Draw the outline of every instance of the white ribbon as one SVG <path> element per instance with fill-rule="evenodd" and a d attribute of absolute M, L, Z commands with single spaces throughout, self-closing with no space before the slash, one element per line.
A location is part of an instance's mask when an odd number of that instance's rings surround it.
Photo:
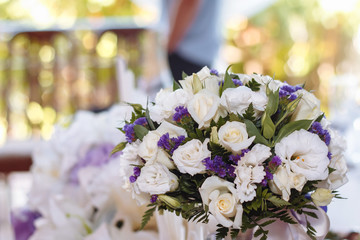
<path fill-rule="evenodd" d="M 272 240 L 284 239 L 293 240 L 309 240 L 310 238 L 307 232 L 306 223 L 306 219 L 316 231 L 315 238 L 319 240 L 323 240 L 326 236 L 329 230 L 330 226 L 330 222 L 328 217 L 324 210 L 320 208 L 316 209 L 318 210 L 314 210 L 310 209 L 306 211 L 312 212 L 316 214 L 318 218 L 313 218 L 309 216 L 302 214 L 293 213 L 289 211 L 289 216 L 291 216 L 294 221 L 298 222 L 298 224 L 289 224 L 279 220 L 263 228 L 269 231 L 267 240 Z M 252 239 L 260 239 L 261 235 Z M 254 232 L 257 230 L 255 227 Z"/>

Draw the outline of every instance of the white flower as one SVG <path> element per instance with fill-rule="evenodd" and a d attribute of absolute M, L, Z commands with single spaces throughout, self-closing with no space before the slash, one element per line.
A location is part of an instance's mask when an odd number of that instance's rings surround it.
<path fill-rule="evenodd" d="M 288 201 L 290 197 L 291 193 L 291 189 L 294 188 L 299 191 L 301 191 L 306 182 L 306 180 L 304 176 L 300 173 L 294 173 L 288 170 L 287 170 L 285 166 L 279 166 L 273 176 L 273 180 L 269 181 L 269 185 L 272 192 L 276 194 L 282 195 L 282 198 L 286 201 Z"/>
<path fill-rule="evenodd" d="M 165 121 L 161 123 L 161 124 L 154 132 L 160 136 L 161 136 L 164 134 L 169 133 L 169 137 L 171 138 L 181 136 L 181 135 L 187 137 L 187 133 L 185 129 L 181 127 L 179 127 L 175 125 Z"/>
<path fill-rule="evenodd" d="M 239 229 L 242 224 L 242 216 L 243 210 L 242 205 L 238 203 L 238 199 L 236 194 L 236 190 L 233 183 L 224 180 L 215 176 L 213 176 L 206 179 L 199 190 L 203 203 L 204 204 L 209 206 L 209 210 L 211 214 L 215 217 L 218 222 L 225 227 L 231 227 Z M 232 217 L 235 220 L 231 220 Z"/>
<path fill-rule="evenodd" d="M 184 90 L 191 94 L 195 94 L 197 92 L 202 89 L 206 89 L 211 92 L 217 95 L 218 95 L 219 91 L 219 84 L 220 78 L 216 76 L 210 74 L 210 70 L 209 68 L 205 66 L 198 72 L 197 73 L 187 77 L 183 80 L 179 80 L 180 85 L 181 85 Z M 194 75 L 196 75 L 200 81 L 199 83 L 200 85 L 198 86 L 195 84 L 194 79 Z"/>
<path fill-rule="evenodd" d="M 266 92 L 266 87 L 267 87 L 272 91 L 274 92 L 281 87 L 284 83 L 278 80 L 275 80 L 271 78 L 272 77 L 266 75 L 252 74 L 248 75 L 244 74 L 239 74 L 240 79 L 243 83 L 244 85 L 254 79 L 256 82 L 260 84 L 260 92 Z"/>
<path fill-rule="evenodd" d="M 199 128 L 209 127 L 212 119 L 217 122 L 220 116 L 225 114 L 219 109 L 220 105 L 220 98 L 213 93 L 205 89 L 204 89 L 195 94 L 194 96 L 188 103 L 188 111 L 192 118 L 199 124 Z"/>
<path fill-rule="evenodd" d="M 238 153 L 242 150 L 245 149 L 251 145 L 255 138 L 255 136 L 248 138 L 248 134 L 246 130 L 246 125 L 243 123 L 235 121 L 231 121 L 233 122 L 227 122 L 222 126 L 220 128 L 218 134 L 219 139 L 219 143 L 228 150 L 234 153 Z"/>
<path fill-rule="evenodd" d="M 300 100 L 298 105 L 293 114 L 291 120 L 294 121 L 306 119 L 310 120 L 314 120 L 322 114 L 322 112 L 320 109 L 320 101 L 319 99 L 315 97 L 315 95 L 303 89 L 296 91 L 296 95 L 298 96 L 302 95 L 301 100 Z"/>
<path fill-rule="evenodd" d="M 311 198 L 315 205 L 318 206 L 326 206 L 331 203 L 331 201 L 334 196 L 332 193 L 333 192 L 329 189 L 321 188 L 317 188 L 314 193 L 311 194 Z"/>
<path fill-rule="evenodd" d="M 163 164 L 169 168 L 169 169 L 173 169 L 174 165 L 169 158 L 167 154 L 163 149 L 159 148 L 157 144 L 161 136 L 155 131 L 149 131 L 147 135 L 143 137 L 143 139 L 138 149 L 138 155 L 146 161 L 146 164 L 153 164 L 154 162 L 158 162 Z"/>
<path fill-rule="evenodd" d="M 264 178 L 266 174 L 262 165 L 265 160 L 271 156 L 271 149 L 265 145 L 259 144 L 255 144 L 251 151 L 245 154 L 242 158 L 235 170 L 236 177 L 234 182 L 237 188 L 236 188 L 239 198 L 241 202 L 251 201 L 256 195 L 255 189 L 257 188 L 256 183 L 260 183 Z"/>
<path fill-rule="evenodd" d="M 201 162 L 206 158 L 211 156 L 211 152 L 208 150 L 207 145 L 210 139 L 206 139 L 203 144 L 199 139 L 194 139 L 178 147 L 174 152 L 172 158 L 175 164 L 181 173 L 188 173 L 193 176 L 198 173 L 202 173 L 205 169 L 205 165 Z"/>
<path fill-rule="evenodd" d="M 346 175 L 348 171 L 348 170 L 345 157 L 342 155 L 338 155 L 336 156 L 332 156 L 331 160 L 330 161 L 329 167 L 335 169 L 335 171 L 334 171 L 329 174 L 328 178 L 318 184 L 319 187 L 330 188 L 328 189 L 335 190 L 342 186 L 349 181 Z"/>
<path fill-rule="evenodd" d="M 149 105 L 149 111 L 151 119 L 157 122 L 157 123 L 161 123 L 164 120 L 169 118 L 173 115 L 174 111 L 174 109 L 178 106 L 183 106 L 188 102 L 190 98 L 190 94 L 186 91 L 182 89 L 178 89 L 173 92 L 171 89 L 161 89 L 157 94 L 155 98 L 155 105 Z"/>
<path fill-rule="evenodd" d="M 155 163 L 150 165 L 146 165 L 141 169 L 141 173 L 135 182 L 138 187 L 140 191 L 151 194 L 163 194 L 170 191 L 174 191 L 178 186 L 178 180 L 177 176 L 169 171 L 167 167 L 159 163 Z"/>
<path fill-rule="evenodd" d="M 307 180 L 325 180 L 328 176 L 328 168 L 329 160 L 327 156 L 328 152 L 328 149 L 325 143 L 320 139 L 318 135 L 309 132 L 303 129 L 299 130 L 300 131 L 295 131 L 286 137 L 282 138 L 280 142 L 275 145 L 275 152 L 277 156 L 279 156 L 284 164 L 288 165 L 292 172 L 296 173 L 300 173 L 305 176 Z"/>
<path fill-rule="evenodd" d="M 223 92 L 221 98 L 220 103 L 228 112 L 236 113 L 241 115 L 245 113 L 246 110 L 249 106 L 251 102 L 257 115 L 265 110 L 268 99 L 265 92 L 254 92 L 249 88 L 245 86 L 240 86 L 236 88 L 228 88 Z"/>

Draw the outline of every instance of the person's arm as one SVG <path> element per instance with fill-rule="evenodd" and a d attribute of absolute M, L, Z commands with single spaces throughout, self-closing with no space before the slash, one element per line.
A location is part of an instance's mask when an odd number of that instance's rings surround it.
<path fill-rule="evenodd" d="M 170 26 L 170 30 L 168 42 L 167 51 L 170 53 L 174 51 L 192 23 L 193 19 L 194 20 L 199 9 L 200 4 L 202 0 L 179 0 L 175 7 L 174 11 L 171 11 L 170 20 L 171 18 Z"/>

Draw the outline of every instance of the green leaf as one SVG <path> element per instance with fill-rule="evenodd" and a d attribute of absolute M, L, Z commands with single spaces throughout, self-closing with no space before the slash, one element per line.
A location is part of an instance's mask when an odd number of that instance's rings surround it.
<path fill-rule="evenodd" d="M 313 218 L 319 219 L 318 218 L 318 217 L 314 212 L 304 211 L 303 212 L 303 213 Z"/>
<path fill-rule="evenodd" d="M 142 140 L 144 136 L 146 136 L 149 131 L 148 129 L 141 125 L 134 125 L 134 132 L 136 137 L 140 140 Z"/>
<path fill-rule="evenodd" d="M 224 90 L 226 90 L 228 88 L 234 88 L 236 87 L 233 81 L 232 80 L 231 76 L 228 72 L 232 65 L 231 66 L 230 64 L 226 70 L 224 79 L 224 83 L 221 89 L 220 90 L 220 98 Z"/>
<path fill-rule="evenodd" d="M 249 135 L 249 137 L 255 136 L 256 137 L 254 141 L 254 143 L 260 143 L 269 146 L 269 142 L 263 137 L 258 129 L 254 124 L 252 121 L 245 119 L 244 122 L 246 125 L 247 131 Z"/>
<path fill-rule="evenodd" d="M 252 91 L 256 91 L 255 92 L 260 90 L 260 88 L 261 84 L 256 81 L 255 79 L 251 79 L 247 84 L 244 85 L 247 87 L 249 87 Z"/>
<path fill-rule="evenodd" d="M 182 72 L 182 79 L 184 79 L 189 76 L 183 71 Z"/>
<path fill-rule="evenodd" d="M 231 237 L 232 239 L 236 239 L 236 238 L 238 235 L 240 231 L 240 229 L 231 229 Z"/>
<path fill-rule="evenodd" d="M 303 129 L 308 130 L 308 129 L 312 123 L 312 120 L 297 120 L 299 121 L 290 122 L 281 128 L 276 138 L 276 139 L 275 143 L 279 142 L 281 139 L 287 136 L 293 132 L 297 130 Z"/>
<path fill-rule="evenodd" d="M 148 207 L 152 207 L 148 209 L 144 214 L 142 218 L 142 220 L 141 225 L 139 230 L 142 230 L 146 225 L 149 221 L 153 215 L 153 214 L 156 210 L 157 205 L 149 204 Z"/>
<path fill-rule="evenodd" d="M 271 117 L 274 113 L 276 113 L 278 108 L 279 102 L 279 88 L 278 90 L 274 92 L 270 91 L 268 95 L 268 101 L 265 112 Z"/>
<path fill-rule="evenodd" d="M 181 85 L 176 81 L 173 81 L 173 91 L 176 91 L 177 89 L 181 89 Z"/>
<path fill-rule="evenodd" d="M 334 168 L 328 167 L 329 174 L 330 174 L 335 171 L 337 170 Z"/>
<path fill-rule="evenodd" d="M 275 219 L 271 219 L 273 220 L 269 220 L 261 224 L 262 227 L 264 227 L 273 223 L 277 220 Z"/>
<path fill-rule="evenodd" d="M 114 147 L 115 148 L 111 151 L 110 155 L 111 155 L 117 152 L 122 151 L 125 147 L 127 143 L 128 142 L 122 142 L 120 143 Z"/>
<path fill-rule="evenodd" d="M 139 114 L 141 115 L 143 110 L 144 110 L 141 104 L 126 103 L 128 104 L 132 107 L 133 107 L 135 113 L 139 115 Z"/>
<path fill-rule="evenodd" d="M 229 121 L 239 121 L 240 123 L 241 119 L 238 115 L 234 113 L 231 113 L 227 116 L 229 116 Z"/>
<path fill-rule="evenodd" d="M 222 227 L 224 226 L 218 224 L 217 226 L 218 226 L 217 230 L 216 231 L 216 240 L 221 240 L 226 237 L 229 230 L 230 229 L 226 227 Z"/>
<path fill-rule="evenodd" d="M 282 207 L 291 205 L 292 204 L 280 198 L 273 195 L 274 196 L 272 196 L 269 198 L 267 200 L 274 204 L 277 207 Z"/>
<path fill-rule="evenodd" d="M 263 126 L 262 124 L 263 132 L 263 136 L 268 139 L 272 138 L 275 132 L 276 127 L 275 126 L 272 120 L 269 115 L 265 112 L 264 111 L 263 120 Z"/>
<path fill-rule="evenodd" d="M 148 124 L 151 130 L 155 130 L 156 129 L 152 120 L 150 117 L 148 106 L 148 102 L 147 101 L 147 106 L 145 112 L 145 116 Z"/>
<path fill-rule="evenodd" d="M 250 103 L 248 108 L 246 110 L 242 117 L 245 119 L 247 119 L 251 121 L 255 121 L 255 117 L 254 116 L 255 112 L 253 106 L 253 105 L 254 104 Z"/>

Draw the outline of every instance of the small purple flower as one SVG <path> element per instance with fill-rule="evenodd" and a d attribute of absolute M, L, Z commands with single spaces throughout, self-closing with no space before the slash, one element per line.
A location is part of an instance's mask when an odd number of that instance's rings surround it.
<path fill-rule="evenodd" d="M 231 155 L 229 156 L 229 160 L 233 162 L 233 164 L 238 165 L 238 161 L 242 160 L 241 159 L 246 153 L 250 151 L 249 149 L 245 149 L 241 150 L 241 153 L 236 155 Z"/>
<path fill-rule="evenodd" d="M 159 140 L 157 144 L 158 146 L 166 151 L 171 154 L 178 148 L 185 139 L 185 136 L 181 135 L 182 136 L 170 138 L 169 135 L 169 133 L 165 133 L 167 134 L 162 135 Z"/>
<path fill-rule="evenodd" d="M 185 117 L 190 117 L 190 115 L 186 107 L 183 106 L 179 106 L 175 108 L 175 112 L 173 116 L 173 120 L 177 122 L 181 122 L 181 120 Z"/>
<path fill-rule="evenodd" d="M 299 90 L 303 88 L 302 87 L 298 85 L 294 86 L 288 84 L 284 84 L 284 85 L 280 87 L 279 93 L 279 97 L 282 98 L 286 98 L 291 101 L 295 100 L 297 97 L 296 93 L 295 95 L 294 93 Z"/>
<path fill-rule="evenodd" d="M 136 125 L 140 125 L 145 126 L 147 125 L 147 122 L 146 117 L 141 117 L 137 119 L 134 121 L 135 126 Z"/>
<path fill-rule="evenodd" d="M 268 181 L 273 179 L 273 175 L 270 171 L 270 169 L 266 167 L 265 170 L 266 175 L 265 176 L 261 183 L 263 187 L 264 186 L 265 187 L 267 185 Z"/>
<path fill-rule="evenodd" d="M 137 177 L 133 175 L 129 177 L 129 179 L 130 183 L 134 183 L 137 179 Z"/>
<path fill-rule="evenodd" d="M 330 133 L 325 129 L 324 130 L 320 122 L 314 122 L 309 130 L 311 132 L 316 134 L 325 142 L 327 146 L 329 146 L 331 139 Z"/>
<path fill-rule="evenodd" d="M 327 156 L 330 161 L 332 158 L 332 153 L 330 152 L 328 152 Z"/>
<path fill-rule="evenodd" d="M 282 161 L 279 156 L 274 156 L 271 160 L 268 165 L 270 166 L 268 167 L 272 170 L 275 170 L 277 166 L 278 167 L 280 164 L 281 166 Z"/>
<path fill-rule="evenodd" d="M 88 150 L 84 157 L 77 162 L 72 169 L 71 169 L 69 178 L 70 182 L 74 184 L 78 184 L 78 172 L 82 169 L 86 167 L 93 166 L 99 167 L 105 165 L 109 162 L 114 159 L 122 153 L 120 152 L 110 155 L 114 147 L 114 145 L 109 143 L 103 143 Z"/>
<path fill-rule="evenodd" d="M 236 87 L 237 86 L 243 86 L 243 82 L 242 84 L 241 80 L 237 79 L 232 79 L 232 80 Z"/>
<path fill-rule="evenodd" d="M 152 195 L 150 201 L 151 203 L 155 203 L 157 201 L 158 195 Z"/>
<path fill-rule="evenodd" d="M 211 69 L 210 72 L 211 75 L 214 75 L 219 76 L 219 74 L 217 70 L 215 69 Z"/>
<path fill-rule="evenodd" d="M 215 156 L 212 160 L 210 157 L 206 158 L 202 161 L 206 168 L 206 169 L 215 173 L 218 174 L 219 177 L 223 178 L 227 176 L 231 177 L 235 177 L 235 167 L 230 164 L 225 163 L 222 158 L 221 156 Z"/>
<path fill-rule="evenodd" d="M 10 218 L 15 237 L 16 240 L 25 240 L 29 239 L 36 229 L 34 224 L 35 220 L 42 216 L 39 212 L 24 208 L 23 209 L 19 209 L 11 212 Z"/>
<path fill-rule="evenodd" d="M 136 177 L 140 176 L 141 170 L 139 167 L 134 167 L 133 170 L 134 177 L 135 175 Z"/>

